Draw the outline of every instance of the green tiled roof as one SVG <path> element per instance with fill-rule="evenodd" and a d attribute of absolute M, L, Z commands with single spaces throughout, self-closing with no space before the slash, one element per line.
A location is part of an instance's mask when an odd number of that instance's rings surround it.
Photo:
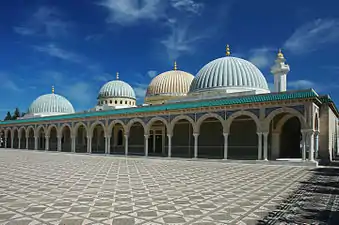
<path fill-rule="evenodd" d="M 138 113 L 143 113 L 159 111 L 173 110 L 177 110 L 189 108 L 197 108 L 215 106 L 234 105 L 239 104 L 254 103 L 265 102 L 294 99 L 303 99 L 307 98 L 318 97 L 317 93 L 312 89 L 307 90 L 277 93 L 263 94 L 257 95 L 245 96 L 228 98 L 224 98 L 216 99 L 205 101 L 196 101 L 180 103 L 164 104 L 163 105 L 145 106 L 139 107 L 102 111 L 79 113 L 63 115 L 55 116 L 44 117 L 23 119 L 19 120 L 7 121 L 1 121 L 0 125 L 38 122 L 42 121 L 61 120 L 92 117 L 100 116 L 117 115 L 122 115 Z"/>
<path fill-rule="evenodd" d="M 321 103 L 325 104 L 325 103 L 329 104 L 332 109 L 337 114 L 335 115 L 339 116 L 339 112 L 334 102 L 329 95 L 325 95 L 323 96 L 319 96 L 319 101 L 320 99 Z"/>

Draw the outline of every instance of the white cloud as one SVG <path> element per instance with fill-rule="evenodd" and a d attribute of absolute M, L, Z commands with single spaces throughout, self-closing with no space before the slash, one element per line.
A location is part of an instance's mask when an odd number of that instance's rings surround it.
<path fill-rule="evenodd" d="M 53 38 L 67 35 L 70 27 L 71 27 L 71 23 L 66 21 L 62 19 L 62 13 L 55 8 L 47 7 L 40 7 L 33 14 L 27 18 L 27 21 L 20 25 L 13 28 L 15 32 L 21 35 L 27 36 L 32 35 L 42 35 L 47 36 Z"/>
<path fill-rule="evenodd" d="M 153 78 L 156 76 L 157 76 L 157 71 L 153 70 L 149 70 L 147 73 L 148 77 Z"/>
<path fill-rule="evenodd" d="M 0 87 L 5 89 L 9 91 L 15 92 L 19 92 L 23 90 L 23 89 L 19 87 L 19 85 L 12 80 L 8 74 L 0 72 L 0 81 L 1 79 Z"/>
<path fill-rule="evenodd" d="M 205 6 L 201 3 L 198 3 L 192 0 L 171 0 L 171 3 L 172 7 L 177 9 L 178 10 L 186 11 L 191 12 L 197 14 L 199 14 L 203 8 Z"/>
<path fill-rule="evenodd" d="M 103 74 L 96 75 L 92 78 L 95 80 L 101 82 L 107 82 L 116 78 L 110 74 L 106 73 Z"/>
<path fill-rule="evenodd" d="M 88 108 L 95 107 L 91 103 L 95 102 L 95 97 L 96 99 L 95 93 L 91 84 L 83 81 L 77 81 L 69 85 L 69 84 L 62 87 L 62 91 L 69 100 L 75 102 L 77 105 L 86 109 Z"/>
<path fill-rule="evenodd" d="M 206 32 L 199 34 L 193 31 L 189 25 L 190 24 L 180 23 L 173 19 L 169 19 L 167 24 L 170 29 L 169 33 L 162 41 L 161 39 L 161 44 L 166 48 L 167 54 L 171 61 L 178 59 L 182 54 L 190 54 L 194 53 L 198 43 L 203 40 L 210 37 Z"/>
<path fill-rule="evenodd" d="M 304 89 L 315 88 L 317 86 L 313 81 L 307 80 L 294 80 L 296 81 L 292 81 L 288 82 L 288 86 L 293 89 Z"/>
<path fill-rule="evenodd" d="M 58 58 L 64 60 L 77 63 L 83 62 L 84 58 L 81 56 L 75 53 L 60 48 L 53 44 L 47 44 L 49 45 L 39 46 L 34 46 L 35 50 L 39 51 L 40 52 L 48 54 L 50 56 Z"/>
<path fill-rule="evenodd" d="M 137 83 L 133 85 L 133 88 L 135 92 L 137 100 L 142 101 L 143 101 L 144 98 L 146 94 L 146 89 L 147 91 L 148 84 Z"/>
<path fill-rule="evenodd" d="M 129 25 L 139 21 L 140 20 L 156 20 L 164 15 L 163 10 L 165 6 L 162 0 L 103 0 L 99 5 L 106 7 L 109 11 L 109 16 L 107 19 L 107 23 L 117 23 L 123 25 Z"/>
<path fill-rule="evenodd" d="M 311 52 L 316 50 L 326 44 L 334 43 L 339 41 L 339 19 L 317 19 L 298 28 L 296 30 L 289 39 L 285 42 L 284 47 L 287 50 L 295 54 L 299 54 Z"/>
<path fill-rule="evenodd" d="M 250 53 L 249 61 L 251 62 L 259 68 L 261 69 L 266 68 L 272 65 L 273 65 L 274 59 L 274 49 L 265 47 L 261 47 L 263 48 L 259 48 L 251 50 Z"/>

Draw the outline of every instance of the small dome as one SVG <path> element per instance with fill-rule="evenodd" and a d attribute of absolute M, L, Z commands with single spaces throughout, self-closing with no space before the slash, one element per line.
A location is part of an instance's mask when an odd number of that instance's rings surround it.
<path fill-rule="evenodd" d="M 154 96 L 184 96 L 188 94 L 189 88 L 194 77 L 192 74 L 183 71 L 177 70 L 172 70 L 160 74 L 154 78 L 153 79 L 149 85 L 147 89 L 146 96 L 146 98 Z"/>
<path fill-rule="evenodd" d="M 51 93 L 53 94 L 46 94 L 39 97 L 35 100 L 33 102 L 30 106 L 28 110 L 28 114 L 70 114 L 75 112 L 75 111 L 71 103 L 64 97 L 57 94 Z"/>
<path fill-rule="evenodd" d="M 219 58 L 214 60 L 210 62 L 201 69 L 193 81 L 190 87 L 190 92 L 197 92 L 208 91 L 216 89 L 222 89 L 228 91 L 236 90 L 237 92 L 242 91 L 248 91 L 252 90 L 257 91 L 260 93 L 268 93 L 269 91 L 268 85 L 266 79 L 257 67 L 250 62 L 240 58 L 227 56 L 228 57 Z"/>
<path fill-rule="evenodd" d="M 127 83 L 123 81 L 119 80 L 114 80 L 112 81 L 111 81 L 102 86 L 102 88 L 100 89 L 98 98 L 102 98 L 119 97 L 134 99 L 135 101 L 136 97 L 135 93 L 132 87 Z"/>

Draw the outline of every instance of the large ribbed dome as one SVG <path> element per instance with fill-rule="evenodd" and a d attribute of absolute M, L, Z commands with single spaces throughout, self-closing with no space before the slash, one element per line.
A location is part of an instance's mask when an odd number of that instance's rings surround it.
<path fill-rule="evenodd" d="M 257 67 L 250 62 L 240 58 L 227 56 L 228 57 L 219 58 L 212 61 L 206 65 L 200 70 L 195 78 L 192 82 L 190 89 L 190 93 L 198 92 L 216 90 L 220 89 L 231 92 L 233 91 L 237 92 L 244 91 L 256 91 L 259 93 L 268 93 L 269 91 L 268 85 L 266 79 Z"/>
<path fill-rule="evenodd" d="M 172 70 L 160 74 L 154 78 L 153 79 L 147 88 L 146 97 L 159 96 L 184 96 L 188 93 L 191 83 L 194 78 L 195 77 L 191 74 L 183 71 L 177 70 Z"/>
<path fill-rule="evenodd" d="M 100 89 L 98 98 L 106 98 L 115 97 L 130 98 L 135 100 L 136 98 L 135 92 L 134 91 L 132 87 L 127 83 L 123 81 L 119 80 L 113 80 L 115 81 L 111 81 L 102 86 L 102 88 Z"/>
<path fill-rule="evenodd" d="M 53 94 L 46 94 L 39 97 L 35 100 L 33 102 L 30 106 L 28 110 L 28 114 L 70 114 L 75 112 L 73 107 L 71 103 L 65 98 L 64 97 L 57 94 L 51 93 Z"/>

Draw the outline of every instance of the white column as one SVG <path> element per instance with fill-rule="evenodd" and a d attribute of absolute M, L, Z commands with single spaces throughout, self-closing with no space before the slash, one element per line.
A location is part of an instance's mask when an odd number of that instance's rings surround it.
<path fill-rule="evenodd" d="M 125 154 L 127 157 L 128 153 L 128 136 L 129 138 L 128 134 L 126 134 L 124 135 L 125 141 Z"/>
<path fill-rule="evenodd" d="M 268 137 L 269 133 L 268 132 L 264 132 L 263 134 L 264 138 L 264 144 L 263 142 L 264 146 L 263 159 L 264 160 L 268 160 Z"/>
<path fill-rule="evenodd" d="M 148 155 L 148 149 L 149 139 L 149 135 L 144 135 L 144 140 L 145 154 L 146 158 Z"/>
<path fill-rule="evenodd" d="M 262 158 L 262 134 L 264 133 L 259 132 L 257 133 L 258 137 L 258 160 L 261 160 Z"/>
<path fill-rule="evenodd" d="M 111 136 L 108 136 L 107 139 L 107 150 L 106 154 L 110 154 L 110 150 L 111 146 L 110 142 L 111 140 Z"/>
<path fill-rule="evenodd" d="M 76 136 L 73 136 L 72 134 L 71 139 L 71 152 L 75 152 L 76 148 Z"/>
<path fill-rule="evenodd" d="M 11 147 L 13 150 L 14 146 L 14 135 L 12 133 L 11 138 Z"/>
<path fill-rule="evenodd" d="M 228 139 L 229 133 L 223 133 L 224 139 L 224 159 L 227 159 L 228 157 Z"/>
<path fill-rule="evenodd" d="M 26 136 L 26 148 L 28 151 L 29 147 L 29 137 Z"/>
<path fill-rule="evenodd" d="M 302 130 L 301 132 L 302 134 L 302 144 L 301 142 L 302 146 L 302 160 L 306 160 L 306 140 L 307 134 L 306 132 Z"/>
<path fill-rule="evenodd" d="M 38 137 L 35 136 L 34 139 L 35 143 L 34 141 L 34 150 L 37 150 L 38 148 Z"/>
<path fill-rule="evenodd" d="M 167 134 L 168 140 L 168 157 L 170 158 L 172 154 L 172 134 Z"/>
<path fill-rule="evenodd" d="M 5 141 L 4 139 L 5 143 L 5 148 L 9 147 L 7 145 L 8 141 L 7 140 L 8 138 L 5 134 Z"/>
<path fill-rule="evenodd" d="M 49 136 L 45 136 L 45 150 L 48 151 L 49 151 L 49 141 L 50 137 Z"/>
<path fill-rule="evenodd" d="M 108 138 L 109 137 L 105 136 L 105 154 L 107 154 L 108 148 Z"/>
<path fill-rule="evenodd" d="M 194 158 L 198 158 L 198 140 L 199 134 L 197 133 L 195 133 L 193 134 L 194 138 Z"/>
<path fill-rule="evenodd" d="M 314 145 L 315 153 L 315 158 L 317 159 L 319 156 L 319 131 L 316 131 L 315 134 L 315 138 L 314 142 L 315 141 Z"/>
<path fill-rule="evenodd" d="M 91 153 L 92 151 L 92 137 L 91 136 L 87 136 L 87 153 Z"/>
<path fill-rule="evenodd" d="M 309 154 L 308 156 L 310 161 L 314 161 L 314 132 L 313 130 L 308 133 L 309 145 Z"/>
<path fill-rule="evenodd" d="M 57 136 L 57 151 L 61 151 L 62 149 L 62 145 L 61 140 L 62 142 L 62 136 Z"/>
<path fill-rule="evenodd" d="M 18 139 L 18 149 L 21 149 L 21 136 L 19 136 Z"/>

